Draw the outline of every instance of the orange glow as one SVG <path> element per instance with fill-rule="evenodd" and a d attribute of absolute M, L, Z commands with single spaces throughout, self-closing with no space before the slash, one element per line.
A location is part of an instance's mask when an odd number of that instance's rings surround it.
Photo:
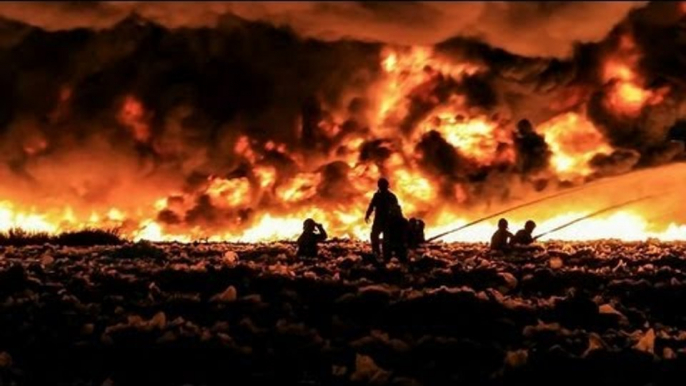
<path fill-rule="evenodd" d="M 487 70 L 484 65 L 443 58 L 427 47 L 385 48 L 380 57 L 380 78 L 365 91 L 368 104 L 364 125 L 370 129 L 345 133 L 345 111 L 334 111 L 319 122 L 318 128 L 325 137 L 344 136 L 339 145 L 313 155 L 297 151 L 297 144 L 252 138 L 249 133 L 238 135 L 233 130 L 221 143 L 228 167 L 211 165 L 202 154 L 187 162 L 203 167 L 203 174 L 188 189 L 180 184 L 162 188 L 144 199 L 135 195 L 93 198 L 88 204 L 55 200 L 43 205 L 26 205 L 10 200 L 0 201 L 0 232 L 15 227 L 52 233 L 90 226 L 105 228 L 121 227 L 123 235 L 135 240 L 187 242 L 200 239 L 251 242 L 293 239 L 301 232 L 303 219 L 310 217 L 323 223 L 331 237 L 369 239 L 370 226 L 364 223 L 365 210 L 376 188 L 376 181 L 381 175 L 388 178 L 406 217 L 420 216 L 427 224 L 427 237 L 456 227 L 509 206 L 513 202 L 493 199 L 494 194 L 479 190 L 468 177 L 436 176 L 425 171 L 417 145 L 424 134 L 434 130 L 468 162 L 470 171 L 479 178 L 500 178 L 497 169 L 513 166 L 518 156 L 513 146 L 514 124 L 507 112 L 487 110 L 472 106 L 459 91 L 452 91 L 440 96 L 436 90 L 448 84 L 450 90 L 458 90 L 467 77 Z M 589 119 L 575 108 L 590 91 L 575 87 L 551 104 L 562 113 L 534 127 L 543 136 L 551 151 L 551 166 L 545 172 L 561 181 L 578 182 L 594 172 L 588 162 L 597 154 L 609 154 L 614 150 Z M 628 35 L 618 42 L 617 52 L 605 58 L 601 74 L 610 91 L 606 101 L 617 114 L 636 115 L 647 105 L 660 103 L 668 89 L 646 90 L 638 72 L 636 46 Z M 639 240 L 654 237 L 666 240 L 686 240 L 686 226 L 675 222 L 650 220 L 650 213 L 627 209 L 585 221 L 582 227 L 571 227 L 553 235 L 556 239 L 585 240 L 604 238 Z M 118 120 L 138 143 L 151 140 L 151 113 L 136 96 L 128 95 L 117 113 Z M 570 199 L 563 204 L 542 204 L 535 217 L 540 229 L 544 231 L 593 211 L 586 204 Z M 446 237 L 444 241 L 488 241 L 496 226 L 497 218 Z M 51 145 L 37 130 L 35 135 L 22 137 L 25 154 L 39 154 Z M 507 196 L 520 203 L 533 194 L 531 187 L 514 182 Z M 277 163 L 269 164 L 269 155 L 284 156 L 292 161 L 293 167 L 282 167 Z M 509 217 L 512 229 L 520 226 L 529 218 L 520 212 Z M 381 143 L 366 160 L 359 152 L 373 140 Z M 70 188 L 79 196 L 86 196 L 89 186 L 87 181 Z M 598 200 L 611 198 L 619 193 L 611 189 L 606 193 L 597 193 Z M 68 103 L 72 91 L 66 88 L 57 105 Z M 226 174 L 235 163 L 241 166 L 242 174 Z M 552 179 L 546 195 L 555 192 L 556 180 Z M 187 219 L 192 215 L 202 218 L 195 222 Z"/>
<path fill-rule="evenodd" d="M 637 116 L 646 105 L 654 105 L 660 103 L 665 95 L 669 90 L 665 88 L 658 90 L 648 90 L 643 88 L 643 79 L 636 70 L 640 56 L 635 43 L 630 35 L 626 34 L 620 37 L 617 51 L 606 59 L 603 69 L 603 81 L 610 84 L 609 91 L 606 102 L 612 110 L 619 114 L 632 117 Z"/>
<path fill-rule="evenodd" d="M 316 189 L 321 181 L 321 177 L 319 174 L 309 173 L 301 173 L 287 183 L 276 188 L 277 195 L 283 202 L 297 202 L 314 197 L 317 193 Z"/>
<path fill-rule="evenodd" d="M 374 92 L 377 97 L 377 112 L 375 118 L 380 134 L 384 128 L 391 128 L 397 125 L 408 110 L 408 97 L 414 93 L 420 96 L 423 89 L 430 88 L 439 75 L 451 77 L 458 80 L 467 75 L 472 75 L 482 70 L 478 65 L 470 63 L 450 63 L 435 56 L 431 48 L 427 47 L 413 47 L 405 50 L 388 48 L 383 51 L 381 66 L 384 72 L 384 76 Z"/>
<path fill-rule="evenodd" d="M 611 59 L 605 64 L 603 77 L 605 81 L 608 81 L 616 79 L 625 82 L 630 82 L 636 80 L 637 76 L 631 68 L 625 63 L 615 60 Z"/>
<path fill-rule="evenodd" d="M 277 172 L 275 168 L 271 167 L 254 167 L 254 171 L 259 181 L 261 189 L 265 189 L 274 185 Z"/>
<path fill-rule="evenodd" d="M 241 155 L 246 158 L 249 162 L 254 163 L 256 160 L 256 156 L 251 146 L 250 141 L 248 137 L 243 135 L 244 136 L 239 137 L 234 147 L 235 154 Z"/>
<path fill-rule="evenodd" d="M 207 189 L 207 193 L 213 198 L 213 202 L 221 206 L 227 205 L 231 207 L 234 207 L 248 204 L 250 200 L 250 184 L 247 178 L 242 177 L 242 178 L 231 179 L 211 178 L 209 187 Z"/>
<path fill-rule="evenodd" d="M 439 112 L 438 114 L 428 119 L 420 125 L 420 132 L 424 133 L 434 130 L 438 131 L 447 141 L 465 155 L 476 160 L 481 164 L 490 165 L 495 159 L 497 152 L 498 145 L 502 143 L 511 143 L 512 141 L 509 132 L 483 117 L 478 117 L 468 120 L 463 117 L 458 117 L 448 112 Z M 512 158 L 507 161 L 514 161 L 514 154 L 511 154 Z"/>
<path fill-rule="evenodd" d="M 147 142 L 150 138 L 151 135 L 144 108 L 141 102 L 133 96 L 129 95 L 125 99 L 118 117 L 121 123 L 129 129 L 135 139 L 140 142 Z"/>
<path fill-rule="evenodd" d="M 556 117 L 540 125 L 537 130 L 542 133 L 552 152 L 551 162 L 557 174 L 565 178 L 570 178 L 589 175 L 591 171 L 587 163 L 597 154 L 609 154 L 612 150 L 603 137 L 589 120 L 575 113 L 568 113 Z"/>
<path fill-rule="evenodd" d="M 642 215 L 631 210 L 621 210 L 603 217 L 588 219 L 576 226 L 571 226 L 549 236 L 542 237 L 540 241 L 553 240 L 563 240 L 568 241 L 613 239 L 625 241 L 644 241 L 651 238 L 669 241 L 675 241 L 686 240 L 686 225 L 669 224 L 663 231 L 651 231 L 649 222 L 644 219 Z M 462 242 L 487 241 L 497 226 L 497 219 L 478 224 L 461 232 L 449 235 L 442 239 L 447 242 Z M 543 221 L 537 221 L 537 232 L 540 228 L 541 233 L 545 230 L 553 229 L 575 219 L 590 213 L 590 211 L 579 211 L 581 212 L 563 213 L 555 215 Z M 469 221 L 458 220 L 450 226 L 437 227 L 433 232 L 438 233 L 446 231 L 465 224 Z M 520 229 L 526 220 L 522 218 L 510 218 L 510 229 Z"/>

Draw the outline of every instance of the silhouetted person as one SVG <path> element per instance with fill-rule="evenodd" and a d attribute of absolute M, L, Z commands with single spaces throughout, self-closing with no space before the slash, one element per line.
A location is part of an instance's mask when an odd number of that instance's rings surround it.
<path fill-rule="evenodd" d="M 424 222 L 420 219 L 414 218 L 409 219 L 409 233 L 408 246 L 411 250 L 417 248 L 426 241 L 424 231 L 425 226 Z"/>
<path fill-rule="evenodd" d="M 494 233 L 492 237 L 490 246 L 491 250 L 498 250 L 502 251 L 508 249 L 508 243 L 509 239 L 513 236 L 508 230 L 508 222 L 505 218 L 501 218 L 498 223 L 498 230 Z"/>
<path fill-rule="evenodd" d="M 525 228 L 518 231 L 511 239 L 509 244 L 513 246 L 518 245 L 530 245 L 535 241 L 532 234 L 536 226 L 535 222 L 529 219 L 525 224 Z"/>
<path fill-rule="evenodd" d="M 297 240 L 298 248 L 296 255 L 299 257 L 316 257 L 318 254 L 317 244 L 326 240 L 328 236 L 322 225 L 323 224 L 316 223 L 313 219 L 309 218 L 303 222 L 303 231 Z M 315 233 L 315 228 L 319 232 Z"/>
<path fill-rule="evenodd" d="M 372 245 L 372 249 L 375 255 L 379 256 L 380 252 L 379 236 L 383 231 L 388 219 L 390 210 L 393 205 L 398 205 L 397 197 L 391 192 L 389 190 L 389 181 L 383 177 L 378 180 L 378 190 L 374 195 L 368 207 L 365 217 L 365 222 L 369 223 L 369 218 L 374 211 L 374 220 L 370 236 Z"/>
<path fill-rule="evenodd" d="M 391 206 L 384 230 L 383 234 L 384 242 L 383 255 L 385 261 L 390 261 L 393 255 L 400 261 L 407 261 L 407 253 L 408 241 L 410 234 L 409 221 L 404 217 L 400 206 L 396 204 Z"/>

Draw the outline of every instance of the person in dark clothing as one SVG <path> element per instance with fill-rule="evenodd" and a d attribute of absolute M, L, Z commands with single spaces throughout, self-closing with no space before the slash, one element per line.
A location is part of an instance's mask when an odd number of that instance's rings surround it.
<path fill-rule="evenodd" d="M 298 248 L 296 255 L 299 257 L 317 257 L 318 253 L 318 249 L 317 244 L 326 240 L 328 236 L 322 224 L 316 223 L 313 219 L 309 218 L 303 222 L 303 232 L 297 240 Z M 318 232 L 314 232 L 316 228 Z"/>
<path fill-rule="evenodd" d="M 536 226 L 535 222 L 529 219 L 525 224 L 524 229 L 517 231 L 515 235 L 511 238 L 510 243 L 511 246 L 522 245 L 531 245 L 534 241 L 532 234 Z"/>
<path fill-rule="evenodd" d="M 374 220 L 372 227 L 370 238 L 371 240 L 373 253 L 379 256 L 380 254 L 380 236 L 383 232 L 383 230 L 386 225 L 391 207 L 398 204 L 397 198 L 389 189 L 389 181 L 383 177 L 378 180 L 378 190 L 374 195 L 366 211 L 365 220 L 368 224 L 372 212 L 374 212 Z"/>
<path fill-rule="evenodd" d="M 513 236 L 511 232 L 508 231 L 508 222 L 505 218 L 501 218 L 498 223 L 498 230 L 494 233 L 492 237 L 490 246 L 491 250 L 496 250 L 503 251 L 508 249 L 508 243 L 509 239 Z"/>
<path fill-rule="evenodd" d="M 408 246 L 411 250 L 417 248 L 426 241 L 424 231 L 425 226 L 424 222 L 420 219 L 414 218 L 409 219 L 409 233 Z"/>
<path fill-rule="evenodd" d="M 400 261 L 407 261 L 407 254 L 408 240 L 410 235 L 409 222 L 403 215 L 401 207 L 397 204 L 390 207 L 389 210 L 389 215 L 387 219 L 383 234 L 383 255 L 385 261 L 390 261 L 393 255 Z"/>

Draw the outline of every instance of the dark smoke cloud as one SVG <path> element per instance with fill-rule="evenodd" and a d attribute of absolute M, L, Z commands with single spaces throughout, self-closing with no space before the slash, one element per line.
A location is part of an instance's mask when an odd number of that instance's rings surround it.
<path fill-rule="evenodd" d="M 631 10 L 644 6 L 645 2 L 468 2 L 444 3 L 422 2 L 216 2 L 38 2 L 34 3 L 3 3 L 0 7 L 0 15 L 49 30 L 81 28 L 108 28 L 133 12 L 170 28 L 189 27 L 213 27 L 221 23 L 229 13 L 253 21 L 263 21 L 279 26 L 288 26 L 302 35 L 328 41 L 349 39 L 406 45 L 431 45 L 456 36 L 478 38 L 489 44 L 524 56 L 570 56 L 574 44 L 600 41 Z"/>
<path fill-rule="evenodd" d="M 605 176 L 609 176 L 622 174 L 632 170 L 639 160 L 641 155 L 636 150 L 623 149 L 619 149 L 608 155 L 600 154 L 594 156 L 589 163 L 599 175 Z"/>
<path fill-rule="evenodd" d="M 1 3 L 0 44 L 0 132 L 0 178 L 36 195 L 75 198 L 95 205 L 134 195 L 147 202 L 173 194 L 157 220 L 168 225 L 192 224 L 208 227 L 239 226 L 250 220 L 254 207 L 272 205 L 274 191 L 262 192 L 238 209 L 221 208 L 203 193 L 211 176 L 247 179 L 253 187 L 259 185 L 253 166 L 275 166 L 277 186 L 304 169 L 320 173 L 316 200 L 347 202 L 355 196 L 350 165 L 339 160 L 353 152 L 359 164 L 375 164 L 385 173 L 388 159 L 398 151 L 399 138 L 372 138 L 357 151 L 346 147 L 348 138 L 371 133 L 366 89 L 379 75 L 380 42 L 398 44 L 439 44 L 436 50 L 450 60 L 468 60 L 483 64 L 487 71 L 459 80 L 438 73 L 405 99 L 409 108 L 399 127 L 406 137 L 416 134 L 416 126 L 453 95 L 465 96 L 467 108 L 491 117 L 512 131 L 515 165 L 479 166 L 435 131 L 422 134 L 416 146 L 417 166 L 438 180 L 441 195 L 454 201 L 459 184 L 474 203 L 480 200 L 504 201 L 517 190 L 516 180 L 549 169 L 550 149 L 539 132 L 516 127 L 520 119 L 528 118 L 535 126 L 562 112 L 582 110 L 589 98 L 588 115 L 618 151 L 597 157 L 590 163 L 597 176 L 620 174 L 633 169 L 675 161 L 684 155 L 683 145 L 669 140 L 684 141 L 685 95 L 680 79 L 686 64 L 676 22 L 663 24 L 659 5 L 651 5 L 631 14 L 619 27 L 632 28 L 643 55 L 637 70 L 646 77 L 646 88 L 671 87 L 663 104 L 645 107 L 636 118 L 620 118 L 602 103 L 609 90 L 599 80 L 598 69 L 620 33 L 614 26 L 641 3 L 396 3 L 98 3 Z M 138 141 L 117 116 L 130 95 L 140 101 L 151 138 Z M 238 139 L 246 135 L 255 160 L 235 150 Z M 325 126 L 333 122 L 334 111 L 341 125 L 334 135 Z M 286 145 L 286 152 L 267 148 L 268 141 Z M 549 180 L 534 180 L 535 189 L 544 189 Z"/>
<path fill-rule="evenodd" d="M 341 202 L 345 202 L 355 197 L 357 193 L 351 188 L 352 184 L 349 178 L 350 167 L 346 162 L 337 161 L 325 165 L 321 170 L 321 174 L 323 181 L 317 188 L 318 196 L 325 199 Z"/>
<path fill-rule="evenodd" d="M 285 144 L 291 150 L 301 149 L 299 120 L 303 107 L 312 95 L 329 106 L 348 102 L 340 100 L 348 89 L 361 87 L 373 78 L 363 74 L 354 81 L 344 82 L 359 73 L 378 72 L 378 46 L 364 43 L 304 41 L 289 31 L 257 23 L 242 23 L 232 30 L 191 29 L 171 30 L 137 17 L 130 17 L 109 28 L 98 31 L 83 29 L 49 32 L 12 22 L 0 21 L 0 31 L 21 31 L 12 44 L 0 47 L 0 59 L 5 65 L 0 73 L 0 84 L 3 88 L 0 107 L 0 139 L 3 181 L 14 181 L 13 189 L 51 194 L 68 203 L 69 198 L 102 204 L 129 195 L 151 198 L 176 191 L 196 192 L 198 181 L 206 181 L 209 175 L 229 176 L 242 168 L 249 178 L 255 180 L 233 149 L 238 138 L 247 134 L 260 161 L 279 169 L 278 182 L 288 179 L 299 169 L 288 156 L 264 149 L 267 141 Z M 130 130 L 116 118 L 128 96 L 134 96 L 143 105 L 145 122 L 151 134 L 150 140 L 142 143 L 133 139 Z M 196 207 L 188 218 L 195 221 L 219 221 L 204 215 L 209 207 L 199 198 Z M 177 221 L 167 214 L 167 222 Z"/>
<path fill-rule="evenodd" d="M 416 151 L 420 157 L 419 165 L 430 173 L 440 176 L 446 177 L 454 181 L 458 181 L 465 178 L 464 171 L 468 162 L 462 158 L 456 149 L 450 144 L 437 132 L 432 130 L 423 135 L 416 147 Z"/>
<path fill-rule="evenodd" d="M 378 139 L 372 141 L 364 142 L 360 149 L 359 158 L 360 162 L 373 162 L 377 164 L 381 164 L 391 156 L 395 151 L 390 140 Z"/>

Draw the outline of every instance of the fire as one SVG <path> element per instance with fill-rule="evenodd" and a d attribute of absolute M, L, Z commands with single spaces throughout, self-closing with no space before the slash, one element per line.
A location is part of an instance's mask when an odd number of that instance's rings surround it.
<path fill-rule="evenodd" d="M 231 207 L 235 207 L 248 204 L 250 195 L 250 183 L 246 177 L 232 179 L 210 178 L 210 184 L 207 190 L 207 192 L 213 200 L 221 205 L 227 205 Z"/>
<path fill-rule="evenodd" d="M 406 213 L 416 213 L 421 207 L 425 207 L 437 198 L 435 187 L 428 178 L 426 178 L 416 171 L 399 168 L 394 170 L 391 178 L 394 182 L 396 195 L 403 201 L 402 209 Z M 398 158 L 395 158 L 396 162 L 398 162 Z"/>
<path fill-rule="evenodd" d="M 246 136 L 241 136 L 237 141 L 234 148 L 235 153 L 244 157 L 250 162 L 253 163 L 256 161 L 256 156 L 253 150 L 248 137 Z"/>
<path fill-rule="evenodd" d="M 552 240 L 559 240 L 568 241 L 614 239 L 624 241 L 644 241 L 650 238 L 666 241 L 679 241 L 686 240 L 686 225 L 679 225 L 671 223 L 661 231 L 655 231 L 649 222 L 639 213 L 629 210 L 623 210 L 601 218 L 592 218 L 584 221 L 577 226 L 568 227 L 548 236 L 541 237 L 541 241 Z M 478 241 L 487 242 L 497 226 L 497 219 L 495 219 L 447 236 L 443 240 L 447 242 L 469 242 Z M 580 211 L 555 215 L 537 224 L 535 235 L 559 226 L 590 213 L 586 211 Z M 527 219 L 520 217 L 510 218 L 509 227 L 512 232 L 523 227 Z M 433 233 L 440 233 L 468 223 L 466 220 L 458 220 L 449 226 L 437 227 Z"/>
<path fill-rule="evenodd" d="M 381 66 L 384 73 L 383 79 L 377 87 L 378 112 L 375 119 L 380 129 L 389 127 L 395 129 L 398 123 L 407 112 L 409 107 L 408 102 L 408 96 L 414 93 L 420 96 L 422 92 L 434 86 L 436 80 L 443 76 L 448 76 L 458 80 L 468 75 L 472 75 L 480 71 L 481 67 L 472 63 L 449 63 L 437 57 L 429 47 L 413 47 L 409 49 L 400 49 L 388 48 L 383 51 Z"/>
<path fill-rule="evenodd" d="M 609 93 L 606 102 L 617 113 L 631 117 L 637 116 L 646 105 L 655 105 L 661 103 L 669 88 L 663 88 L 656 90 L 648 90 L 643 88 L 643 80 L 636 70 L 640 55 L 634 42 L 630 35 L 622 35 L 619 41 L 617 52 L 609 56 L 604 65 L 602 78 L 604 82 L 610 85 Z"/>
<path fill-rule="evenodd" d="M 277 172 L 274 167 L 255 167 L 254 171 L 259 181 L 261 189 L 265 189 L 274 185 L 276 177 Z"/>
<path fill-rule="evenodd" d="M 0 229 L 5 231 L 14 228 L 21 228 L 28 231 L 47 232 L 54 232 L 58 230 L 57 226 L 46 219 L 46 216 L 41 214 L 20 212 L 16 211 L 13 204 L 9 202 L 5 201 L 0 202 Z"/>
<path fill-rule="evenodd" d="M 588 175 L 591 171 L 588 163 L 596 154 L 609 154 L 612 150 L 611 146 L 607 143 L 602 135 L 588 119 L 574 112 L 570 112 L 556 117 L 540 125 L 537 130 L 544 135 L 546 141 L 549 145 L 553 154 L 551 160 L 556 173 L 563 178 L 571 178 Z"/>
<path fill-rule="evenodd" d="M 40 208 L 7 200 L 0 202 L 0 232 L 19 227 L 29 230 L 53 233 L 90 226 L 122 229 L 124 235 L 134 240 L 173 241 L 189 242 L 194 240 L 255 242 L 293 239 L 301 232 L 303 219 L 310 218 L 323 223 L 332 237 L 368 239 L 370 226 L 364 223 L 364 216 L 378 177 L 388 177 L 407 217 L 421 216 L 427 224 L 427 237 L 460 226 L 494 210 L 489 207 L 463 207 L 479 202 L 481 191 L 474 191 L 471 179 L 479 182 L 500 168 L 514 165 L 519 155 L 513 146 L 514 123 L 497 117 L 492 111 L 471 106 L 459 88 L 467 78 L 488 70 L 484 65 L 445 59 L 427 47 L 389 48 L 381 52 L 379 80 L 366 91 L 370 109 L 367 118 L 368 130 L 345 130 L 345 112 L 335 111 L 315 125 L 333 145 L 313 156 L 282 143 L 232 132 L 229 139 L 223 138 L 221 151 L 226 153 L 227 164 L 237 158 L 241 173 L 210 170 L 187 188 L 175 187 L 149 198 L 119 197 L 105 203 L 67 204 Z M 583 98 L 580 90 L 574 90 L 558 106 L 562 112 L 535 128 L 551 149 L 550 172 L 558 181 L 577 182 L 593 172 L 589 162 L 595 155 L 612 153 L 614 149 L 581 110 L 575 107 Z M 667 90 L 646 90 L 638 70 L 637 47 L 629 37 L 624 37 L 603 65 L 602 78 L 611 90 L 606 101 L 618 114 L 637 115 L 645 106 L 660 103 Z M 686 225 L 649 221 L 646 213 L 627 209 L 559 231 L 553 238 L 568 240 L 586 240 L 602 238 L 641 240 L 652 237 L 668 240 L 686 240 Z M 461 157 L 468 160 L 472 175 L 440 178 L 425 171 L 416 147 L 423 136 L 434 131 Z M 154 133 L 151 129 L 153 113 L 135 95 L 126 95 L 115 117 L 137 143 L 150 143 Z M 546 206 L 539 214 L 537 228 L 543 231 L 590 212 L 580 203 L 575 207 Z M 496 226 L 497 218 L 446 237 L 446 241 L 488 241 Z M 49 148 L 48 140 L 38 134 L 25 141 L 24 152 L 29 155 L 38 155 Z M 67 87 L 57 100 L 58 111 L 66 111 L 72 90 Z M 381 143 L 367 160 L 360 155 L 364 146 L 375 141 Z M 527 219 L 520 213 L 510 217 L 511 228 L 519 228 Z M 278 162 L 270 163 L 270 156 L 287 158 L 289 168 L 281 168 Z M 175 135 L 184 131 L 177 123 Z"/>
<path fill-rule="evenodd" d="M 317 194 L 316 188 L 321 181 L 321 177 L 319 174 L 311 173 L 301 173 L 284 185 L 279 186 L 276 191 L 279 198 L 285 202 L 296 202 L 312 198 Z"/>
<path fill-rule="evenodd" d="M 455 115 L 448 112 L 440 112 L 420 124 L 420 132 L 424 133 L 434 130 L 438 131 L 449 143 L 458 149 L 465 155 L 474 159 L 481 164 L 488 165 L 494 162 L 499 144 L 512 142 L 510 133 L 482 116 L 476 117 L 472 119 L 467 119 L 461 115 Z M 515 159 L 509 159 L 510 163 Z"/>

